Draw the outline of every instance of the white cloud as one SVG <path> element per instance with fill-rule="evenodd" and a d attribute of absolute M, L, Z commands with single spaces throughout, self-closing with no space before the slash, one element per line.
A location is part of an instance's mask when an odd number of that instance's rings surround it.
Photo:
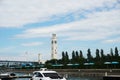
<path fill-rule="evenodd" d="M 1 47 L 0 49 L 0 53 L 8 52 L 8 54 L 11 50 L 12 51 L 17 47 L 12 46 L 9 46 L 5 47 Z"/>
<path fill-rule="evenodd" d="M 103 41 L 103 43 L 120 43 L 120 38 L 115 38 L 111 39 L 108 39 Z"/>
<path fill-rule="evenodd" d="M 100 40 L 100 39 L 104 40 L 105 43 L 112 43 L 119 42 L 120 40 L 119 36 L 117 35 L 120 35 L 120 10 L 119 11 L 120 6 L 118 2 L 118 4 L 116 4 L 118 0 L 71 0 L 1 0 L 0 5 L 0 28 L 3 27 L 22 27 L 27 24 L 37 23 L 40 22 L 57 19 L 63 16 L 66 17 L 66 15 L 71 14 L 73 15 L 76 21 L 75 21 L 68 23 L 59 24 L 48 26 L 37 28 L 35 28 L 27 29 L 20 34 L 15 35 L 14 38 L 18 38 L 22 39 L 29 38 L 48 37 L 50 37 L 52 33 L 56 33 L 58 37 L 63 37 L 64 40 Z M 1 48 L 0 54 L 1 53 L 8 53 L 14 51 L 14 52 L 17 56 L 16 57 L 11 55 L 13 57 L 2 57 L 0 56 L 3 60 L 7 59 L 8 60 L 33 60 L 33 57 L 36 61 L 37 59 L 37 53 L 41 51 L 42 54 L 43 52 L 44 59 L 46 59 L 51 55 L 48 55 L 49 51 L 41 49 L 40 51 L 32 49 L 28 47 L 23 49 L 27 50 L 32 53 L 28 53 L 28 55 L 23 54 L 25 53 L 21 53 L 18 58 L 18 56 L 16 53 L 20 54 L 17 49 L 16 47 L 10 47 L 8 48 Z M 21 44 L 21 46 L 38 46 L 44 44 L 40 42 L 33 42 L 29 43 L 30 42 Z M 79 20 L 79 18 L 81 14 L 85 16 L 85 19 Z M 112 39 L 109 39 L 113 36 L 117 36 Z M 95 10 L 97 9 L 100 9 L 100 11 Z M 71 18 L 65 18 L 68 20 Z M 115 6 L 116 6 L 114 9 L 112 8 Z M 21 49 L 20 52 L 22 51 Z"/>
<path fill-rule="evenodd" d="M 35 46 L 38 46 L 44 44 L 40 42 L 32 42 L 30 43 L 24 43 L 20 45 L 25 46 L 29 46 L 27 47 L 33 46 L 31 47 Z"/>
<path fill-rule="evenodd" d="M 120 30 L 119 24 L 120 26 L 120 13 L 119 15 L 120 10 L 109 10 L 111 11 L 96 12 L 89 15 L 87 15 L 87 18 L 82 20 L 76 21 L 69 23 L 59 24 L 51 26 L 47 26 L 43 28 L 37 28 L 29 29 L 25 30 L 22 34 L 19 34 L 14 37 L 19 38 L 30 38 L 43 37 L 47 37 L 51 35 L 52 33 L 56 33 L 59 35 L 57 36 L 62 36 L 66 37 L 67 40 L 91 40 L 104 39 L 111 36 L 115 35 L 119 35 L 120 34 L 119 30 Z"/>
<path fill-rule="evenodd" d="M 77 11 L 78 10 L 86 10 L 93 9 L 97 7 L 102 7 L 102 6 L 107 4 L 104 3 L 110 3 L 108 4 L 107 5 L 108 6 L 112 5 L 118 0 L 91 0 L 93 1 L 87 0 L 74 0 L 76 1 L 72 0 L 18 0 L 20 1 L 16 0 L 2 0 L 0 4 L 0 27 L 20 27 L 26 24 L 38 22 L 49 20 L 50 20 L 53 15 L 57 16 L 61 14 L 63 15 L 68 13 Z"/>

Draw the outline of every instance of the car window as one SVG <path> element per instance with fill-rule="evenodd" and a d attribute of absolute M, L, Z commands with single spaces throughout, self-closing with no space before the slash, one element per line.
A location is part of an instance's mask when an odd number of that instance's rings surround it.
<path fill-rule="evenodd" d="M 43 73 L 45 77 L 49 77 L 53 79 L 58 79 L 58 78 L 62 79 L 62 77 L 61 77 L 56 73 Z"/>
<path fill-rule="evenodd" d="M 34 73 L 32 74 L 35 75 L 38 73 L 36 72 Z"/>
<path fill-rule="evenodd" d="M 41 73 L 38 72 L 36 75 L 36 77 L 43 77 Z"/>

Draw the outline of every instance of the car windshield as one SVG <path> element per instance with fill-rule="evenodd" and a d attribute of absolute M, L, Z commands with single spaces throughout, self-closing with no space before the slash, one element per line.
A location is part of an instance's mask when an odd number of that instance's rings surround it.
<path fill-rule="evenodd" d="M 53 79 L 61 78 L 63 77 L 61 77 L 56 73 L 43 73 L 45 77 L 49 77 Z"/>

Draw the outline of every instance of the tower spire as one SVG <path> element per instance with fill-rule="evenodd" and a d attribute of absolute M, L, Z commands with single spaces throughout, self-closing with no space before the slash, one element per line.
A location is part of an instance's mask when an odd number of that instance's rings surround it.
<path fill-rule="evenodd" d="M 57 59 L 57 39 L 56 34 L 52 34 L 52 39 L 51 43 L 52 47 L 51 45 L 52 49 L 51 47 L 52 50 L 51 57 L 53 59 Z"/>

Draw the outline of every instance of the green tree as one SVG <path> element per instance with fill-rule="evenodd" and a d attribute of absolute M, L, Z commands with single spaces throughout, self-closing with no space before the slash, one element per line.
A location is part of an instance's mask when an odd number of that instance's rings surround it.
<path fill-rule="evenodd" d="M 105 58 L 104 51 L 102 48 L 100 52 L 101 56 L 101 59 L 102 63 L 105 62 Z"/>
<path fill-rule="evenodd" d="M 119 55 L 117 47 L 115 47 L 115 56 L 118 57 Z"/>
<path fill-rule="evenodd" d="M 72 52 L 72 56 L 71 63 L 74 64 L 75 64 L 75 57 L 76 59 L 75 55 L 75 51 Z"/>
<path fill-rule="evenodd" d="M 52 60 L 48 60 L 44 63 L 47 64 L 52 65 L 53 64 L 57 64 L 57 59 L 50 59 Z"/>
<path fill-rule="evenodd" d="M 96 49 L 96 54 L 95 61 L 99 61 L 100 63 L 100 58 L 99 49 Z"/>
<path fill-rule="evenodd" d="M 65 54 L 63 50 L 62 55 L 62 61 L 64 65 L 65 58 Z"/>
<path fill-rule="evenodd" d="M 96 49 L 96 60 L 100 60 L 99 49 Z"/>
<path fill-rule="evenodd" d="M 107 62 L 111 62 L 111 58 L 110 54 L 107 54 L 106 59 Z"/>
<path fill-rule="evenodd" d="M 87 60 L 88 62 L 92 62 L 93 60 L 93 56 L 91 54 L 91 50 L 89 48 L 87 51 Z"/>
<path fill-rule="evenodd" d="M 68 52 L 66 50 L 65 61 L 67 65 L 69 63 L 69 59 Z"/>
<path fill-rule="evenodd" d="M 83 64 L 85 60 L 85 59 L 81 50 L 80 51 L 79 62 L 79 64 L 83 65 Z"/>
<path fill-rule="evenodd" d="M 66 65 L 67 64 L 69 63 L 69 58 L 67 50 L 66 52 L 62 52 L 62 64 Z"/>
<path fill-rule="evenodd" d="M 80 58 L 83 58 L 83 53 L 80 49 Z"/>
<path fill-rule="evenodd" d="M 101 64 L 100 54 L 99 53 L 99 49 L 96 49 L 96 56 L 94 60 L 96 61 L 94 61 L 95 63 L 97 68 L 99 68 Z"/>
<path fill-rule="evenodd" d="M 79 63 L 79 56 L 78 51 L 76 51 L 75 60 L 76 63 Z"/>
<path fill-rule="evenodd" d="M 114 60 L 114 56 L 113 49 L 111 47 L 110 52 L 111 60 L 113 61 Z"/>
<path fill-rule="evenodd" d="M 117 47 L 115 47 L 115 60 L 118 61 L 119 61 L 119 55 Z"/>

